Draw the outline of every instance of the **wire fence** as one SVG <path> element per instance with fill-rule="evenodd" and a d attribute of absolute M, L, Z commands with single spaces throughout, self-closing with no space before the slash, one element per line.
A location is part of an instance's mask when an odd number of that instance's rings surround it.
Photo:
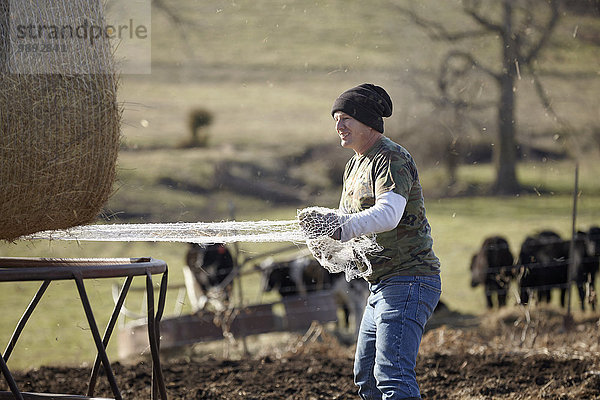
<path fill-rule="evenodd" d="M 599 269 L 600 261 L 600 236 L 592 229 L 593 234 L 579 232 L 573 240 L 565 240 L 550 232 L 543 233 L 534 237 L 529 237 L 525 239 L 518 254 L 514 258 L 507 241 L 501 240 L 490 244 L 486 240 L 478 253 L 474 255 L 471 267 L 473 279 L 477 274 L 480 281 L 483 276 L 484 281 L 476 283 L 485 285 L 485 296 L 495 293 L 499 295 L 506 295 L 511 292 L 510 283 L 514 282 L 522 291 L 535 292 L 545 292 L 553 289 L 568 290 L 573 283 L 578 287 L 585 287 L 588 292 L 595 289 L 595 276 Z M 487 256 L 492 259 L 502 252 L 507 252 L 514 261 L 509 265 L 489 265 L 490 261 Z M 477 263 L 477 255 L 483 256 L 484 261 L 483 265 Z"/>

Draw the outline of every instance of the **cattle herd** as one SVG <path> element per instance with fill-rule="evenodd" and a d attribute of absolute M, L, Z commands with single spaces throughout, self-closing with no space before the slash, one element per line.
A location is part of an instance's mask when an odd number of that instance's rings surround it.
<path fill-rule="evenodd" d="M 485 239 L 480 249 L 471 259 L 471 286 L 484 285 L 487 308 L 506 306 L 509 295 L 514 294 L 517 303 L 528 304 L 533 300 L 550 302 L 552 289 L 559 289 L 561 306 L 565 306 L 567 289 L 573 284 L 577 289 L 582 311 L 588 306 L 595 311 L 595 277 L 599 269 L 600 255 L 600 227 L 592 227 L 587 232 L 579 231 L 572 240 L 562 238 L 555 232 L 543 231 L 525 238 L 518 253 L 513 254 L 507 239 L 501 236 L 493 236 Z M 368 286 L 365 280 L 357 278 L 347 283 L 343 273 L 330 274 L 308 254 L 299 253 L 283 261 L 276 261 L 270 258 L 255 267 L 261 275 L 261 289 L 263 293 L 277 290 L 283 300 L 316 292 L 328 291 L 333 297 L 343 316 L 339 326 L 348 329 L 359 321 L 368 295 Z M 185 282 L 193 312 L 204 310 L 208 307 L 219 312 L 227 308 L 234 278 L 239 271 L 229 250 L 224 244 L 199 245 L 191 243 L 186 256 L 186 265 L 183 270 Z"/>
<path fill-rule="evenodd" d="M 266 292 L 276 289 L 283 299 L 294 296 L 305 296 L 309 293 L 327 290 L 331 292 L 337 305 L 342 311 L 344 316 L 340 327 L 346 329 L 353 327 L 357 330 L 368 295 L 368 283 L 363 279 L 355 279 L 348 282 L 343 272 L 332 274 L 325 269 L 309 254 L 299 254 L 290 260 L 277 262 L 271 259 L 265 260 L 260 266 L 263 276 L 262 290 Z"/>
<path fill-rule="evenodd" d="M 518 304 L 529 304 L 532 299 L 550 303 L 552 289 L 560 289 L 560 305 L 565 307 L 567 290 L 572 284 L 576 286 L 579 297 L 581 310 L 585 310 L 586 304 L 594 311 L 596 303 L 595 286 L 595 277 L 599 269 L 600 253 L 600 227 L 591 227 L 588 232 L 578 231 L 573 239 L 565 240 L 553 231 L 543 231 L 525 238 L 518 254 L 513 255 L 506 239 L 501 236 L 493 236 L 485 239 L 480 249 L 471 259 L 471 287 L 483 285 L 485 289 L 486 304 L 488 308 L 505 306 L 509 293 L 513 292 Z M 515 285 L 511 286 L 512 281 Z"/>
<path fill-rule="evenodd" d="M 277 290 L 283 300 L 304 296 L 317 292 L 329 292 L 344 316 L 339 327 L 346 329 L 357 329 L 368 294 L 368 284 L 364 279 L 347 282 L 343 273 L 331 274 L 325 269 L 309 254 L 300 252 L 284 260 L 276 261 L 272 258 L 268 258 L 257 266 L 256 270 L 261 276 L 261 291 L 265 293 Z M 186 256 L 186 265 L 183 269 L 185 284 L 193 313 L 205 310 L 222 311 L 228 307 L 234 278 L 239 271 L 229 249 L 223 244 L 212 244 L 206 245 L 190 244 Z"/>

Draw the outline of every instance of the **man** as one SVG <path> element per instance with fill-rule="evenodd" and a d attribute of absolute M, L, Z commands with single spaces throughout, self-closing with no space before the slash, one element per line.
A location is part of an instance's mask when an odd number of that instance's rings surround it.
<path fill-rule="evenodd" d="M 331 111 L 342 147 L 353 149 L 355 153 L 346 166 L 338 215 L 322 214 L 315 219 L 314 211 L 309 219 L 299 215 L 301 225 L 309 236 L 314 235 L 314 225 L 341 224 L 331 237 L 344 241 L 366 234 L 377 233 L 377 243 L 384 249 L 370 258 L 373 272 L 365 278 L 369 281 L 370 293 L 360 327 L 354 365 L 354 375 L 361 399 L 420 399 L 420 393 L 415 374 L 416 359 L 424 327 L 439 300 L 441 292 L 440 264 L 432 249 L 433 242 L 430 227 L 426 217 L 422 192 L 415 163 L 408 151 L 385 136 L 383 118 L 392 115 L 392 101 L 385 89 L 372 84 L 363 84 L 343 92 L 335 101 Z"/>

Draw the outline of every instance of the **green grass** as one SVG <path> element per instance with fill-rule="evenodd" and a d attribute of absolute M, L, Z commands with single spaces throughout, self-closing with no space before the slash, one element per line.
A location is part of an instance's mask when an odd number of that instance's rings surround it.
<path fill-rule="evenodd" d="M 505 198 L 482 197 L 445 199 L 426 199 L 426 206 L 434 237 L 434 248 L 442 263 L 443 299 L 452 309 L 462 312 L 480 314 L 486 310 L 482 288 L 470 289 L 469 263 L 471 255 L 476 252 L 486 236 L 499 234 L 507 237 L 513 253 L 517 252 L 521 242 L 527 235 L 543 229 L 553 229 L 564 237 L 570 237 L 572 197 L 567 194 L 533 195 Z M 36 311 L 11 359 L 11 365 L 18 369 L 44 364 L 73 364 L 93 360 L 94 348 L 74 284 L 70 282 L 53 283 L 46 296 Z M 112 243 L 37 241 L 2 245 L 0 251 L 3 256 L 76 257 L 131 257 L 150 256 L 167 261 L 170 269 L 169 278 L 171 285 L 183 284 L 181 271 L 186 249 L 185 245 L 174 243 Z M 0 336 L 6 340 L 37 286 L 32 283 L 2 283 L 1 301 L 4 310 L 0 315 Z M 106 323 L 112 307 L 111 286 L 121 280 L 107 279 L 86 282 L 101 330 Z M 587 229 L 592 224 L 600 224 L 600 195 L 596 193 L 588 195 L 584 189 L 579 199 L 578 228 Z M 239 220 L 288 219 L 295 215 L 295 208 L 263 208 L 261 213 L 240 210 Z M 248 275 L 243 282 L 245 304 L 276 300 L 274 295 L 260 296 L 258 275 Z M 242 257 L 249 258 L 266 253 L 286 244 L 263 244 L 241 243 Z M 141 293 L 130 293 L 127 306 L 133 310 L 139 310 L 142 303 Z M 177 290 L 171 290 L 168 297 L 167 313 L 172 315 L 177 306 Z M 118 353 L 115 338 L 107 350 L 113 358 Z M 477 174 L 474 169 L 469 168 L 468 174 Z M 182 312 L 189 312 L 189 307 L 185 304 Z M 143 286 L 142 279 L 135 286 Z"/>

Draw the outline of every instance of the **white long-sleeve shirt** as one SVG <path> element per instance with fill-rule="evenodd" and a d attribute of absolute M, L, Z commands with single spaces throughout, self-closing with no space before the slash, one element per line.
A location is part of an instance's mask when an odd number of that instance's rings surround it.
<path fill-rule="evenodd" d="M 367 209 L 357 213 L 347 214 L 342 214 L 342 222 L 340 240 L 344 242 L 356 237 L 366 234 L 385 232 L 394 229 L 399 223 L 406 207 L 407 201 L 404 197 L 392 191 L 388 191 L 376 197 L 375 205 Z"/>

